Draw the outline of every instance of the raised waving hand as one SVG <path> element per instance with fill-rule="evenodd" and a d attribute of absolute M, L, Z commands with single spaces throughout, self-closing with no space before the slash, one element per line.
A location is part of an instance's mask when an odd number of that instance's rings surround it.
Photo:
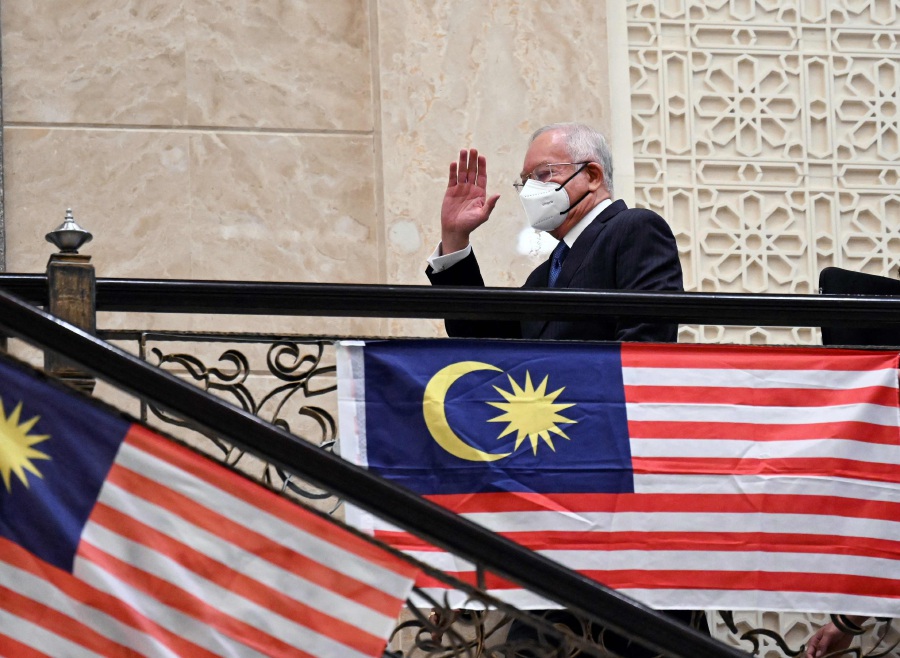
<path fill-rule="evenodd" d="M 479 226 L 487 221 L 497 202 L 499 195 L 494 195 L 488 198 L 486 192 L 487 178 L 486 157 L 478 155 L 477 149 L 462 149 L 457 162 L 450 163 L 449 180 L 441 209 L 442 253 L 447 254 L 463 249 L 469 244 L 469 235 Z"/>

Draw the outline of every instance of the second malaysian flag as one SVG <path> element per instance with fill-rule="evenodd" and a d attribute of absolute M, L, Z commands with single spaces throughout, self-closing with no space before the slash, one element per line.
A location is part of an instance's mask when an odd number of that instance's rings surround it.
<path fill-rule="evenodd" d="M 895 616 L 900 614 L 900 421 L 897 353 L 731 346 L 539 344 L 464 341 L 397 341 L 343 345 L 339 362 L 343 455 L 469 518 L 654 607 L 816 611 Z M 473 566 L 353 509 L 347 518 L 400 549 L 474 584 Z M 489 591 L 521 607 L 544 608 L 551 604 L 510 583 L 488 577 Z M 419 584 L 442 597 L 441 583 L 424 578 Z"/>
<path fill-rule="evenodd" d="M 304 658 L 380 658 L 419 569 L 333 522 L 282 497 L 217 463 L 0 358 L 0 655 L 86 658 L 132 656 L 211 658 L 215 656 L 276 656 Z"/>

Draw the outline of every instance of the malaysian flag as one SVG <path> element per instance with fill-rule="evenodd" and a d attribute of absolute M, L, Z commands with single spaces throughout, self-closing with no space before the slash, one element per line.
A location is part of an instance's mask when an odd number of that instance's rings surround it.
<path fill-rule="evenodd" d="M 114 656 L 284 656 L 342 658 L 380 656 L 419 570 L 334 523 L 289 501 L 206 458 L 5 361 L 0 361 L 0 598 L 0 655 L 73 657 Z"/>
<path fill-rule="evenodd" d="M 897 353 L 822 349 L 687 345 L 538 343 L 473 341 L 399 341 L 343 344 L 338 354 L 342 455 L 544 555 L 658 609 L 701 608 L 900 615 L 900 424 Z M 419 559 L 475 584 L 474 566 L 352 508 L 348 520 Z M 547 608 L 553 604 L 489 574 L 485 583 L 492 594 L 524 608 Z M 434 596 L 444 596 L 443 585 L 425 576 L 418 583 Z M 451 605 L 463 605 L 464 594 L 451 594 Z"/>

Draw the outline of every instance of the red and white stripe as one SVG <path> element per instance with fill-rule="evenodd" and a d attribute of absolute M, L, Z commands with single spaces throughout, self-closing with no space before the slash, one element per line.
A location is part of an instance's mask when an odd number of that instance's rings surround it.
<path fill-rule="evenodd" d="M 488 494 L 428 497 L 467 517 L 658 609 L 705 608 L 840 612 L 900 617 L 900 420 L 897 354 L 813 349 L 623 344 L 623 375 L 635 478 L 635 494 Z M 475 583 L 472 565 L 363 514 L 357 521 L 373 529 L 377 537 L 468 582 Z M 498 597 L 525 608 L 549 607 L 549 602 L 489 575 L 487 586 Z M 434 597 L 444 597 L 445 585 L 425 577 L 419 583 Z M 460 605 L 466 598 L 458 592 L 450 603 Z"/>
<path fill-rule="evenodd" d="M 7 541 L 0 548 L 0 647 L 28 646 L 38 656 L 282 656 L 352 658 L 380 656 L 419 570 L 339 527 L 233 473 L 138 426 L 133 426 L 120 450 L 82 536 L 72 575 L 49 566 Z"/>

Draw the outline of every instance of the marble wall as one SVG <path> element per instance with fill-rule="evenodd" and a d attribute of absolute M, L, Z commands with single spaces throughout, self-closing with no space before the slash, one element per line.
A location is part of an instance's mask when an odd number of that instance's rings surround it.
<path fill-rule="evenodd" d="M 536 261 L 538 248 L 521 238 L 524 222 L 512 188 L 531 130 L 551 121 L 583 120 L 608 131 L 611 125 L 605 2 L 565 0 L 550 4 L 499 0 L 483 3 L 440 0 L 293 2 L 170 0 L 111 2 L 100 0 L 20 0 L 1 7 L 8 272 L 41 272 L 51 249 L 42 236 L 61 222 L 66 206 L 96 237 L 88 247 L 100 276 L 425 284 L 424 263 L 439 236 L 438 215 L 448 165 L 461 147 L 474 146 L 489 155 L 490 187 L 503 194 L 491 223 L 481 230 L 476 242 L 489 282 L 500 286 L 519 283 Z M 308 321 L 281 319 L 230 320 L 233 328 L 434 335 L 439 326 L 433 321 Z M 222 329 L 221 319 L 104 316 L 100 325 Z"/>

